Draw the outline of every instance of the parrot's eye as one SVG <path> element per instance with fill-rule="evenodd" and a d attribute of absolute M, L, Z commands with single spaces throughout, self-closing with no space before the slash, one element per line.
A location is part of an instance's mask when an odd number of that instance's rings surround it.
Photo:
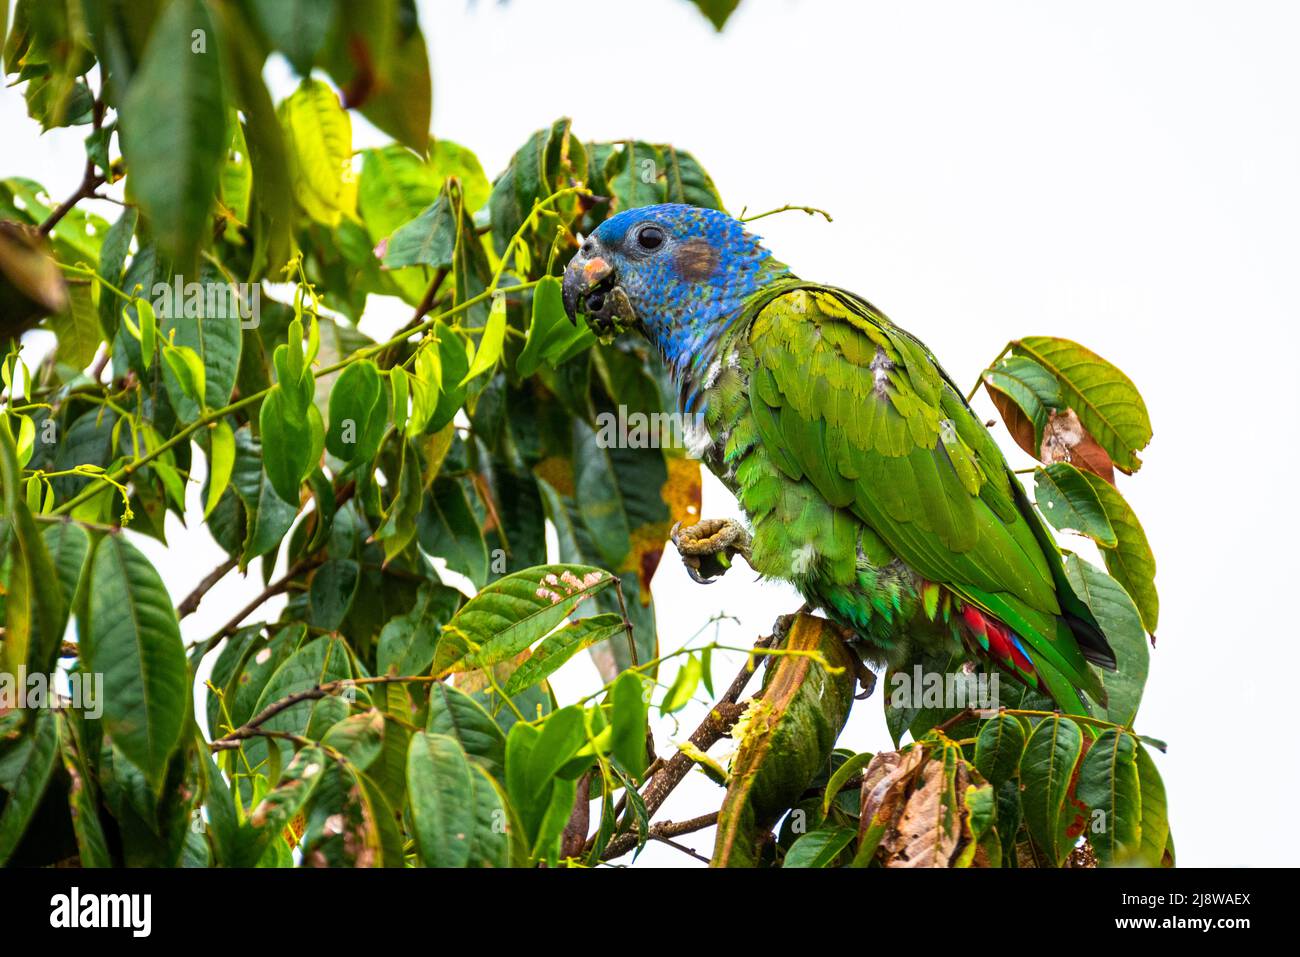
<path fill-rule="evenodd" d="M 663 245 L 665 238 L 664 230 L 655 225 L 645 225 L 639 229 L 634 240 L 639 248 L 646 251 L 655 251 Z"/>

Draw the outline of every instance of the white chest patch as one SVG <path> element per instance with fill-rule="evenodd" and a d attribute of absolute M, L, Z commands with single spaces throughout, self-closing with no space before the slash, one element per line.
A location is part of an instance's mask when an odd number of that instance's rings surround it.
<path fill-rule="evenodd" d="M 878 347 L 876 354 L 869 367 L 872 371 L 875 391 L 880 395 L 885 396 L 889 382 L 888 373 L 893 369 L 894 364 L 887 356 L 882 348 Z"/>
<path fill-rule="evenodd" d="M 702 415 L 682 415 L 682 436 L 686 453 L 689 457 L 697 460 L 703 458 L 714 444 L 712 437 Z"/>

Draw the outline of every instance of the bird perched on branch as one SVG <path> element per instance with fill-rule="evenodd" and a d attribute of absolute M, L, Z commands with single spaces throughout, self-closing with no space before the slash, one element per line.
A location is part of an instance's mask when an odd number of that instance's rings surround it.
<path fill-rule="evenodd" d="M 708 431 L 702 459 L 737 498 L 750 522 L 749 532 L 730 521 L 707 521 L 673 535 L 697 578 L 710 551 L 719 556 L 712 569 L 724 570 L 726 556 L 738 552 L 764 577 L 788 580 L 813 604 L 856 635 L 869 660 L 902 664 L 916 642 L 926 647 L 957 640 L 1053 698 L 1066 710 L 1086 710 L 1078 690 L 1103 703 L 1104 689 L 1087 662 L 1114 669 L 1115 656 L 1092 614 L 1070 588 L 1055 541 L 1032 507 L 993 439 L 926 346 L 854 293 L 798 279 L 739 222 L 721 211 L 667 204 L 626 210 L 608 219 L 586 238 L 563 277 L 564 303 L 571 319 L 582 313 L 602 340 L 634 328 L 656 346 L 674 379 L 683 413 L 702 412 Z"/>

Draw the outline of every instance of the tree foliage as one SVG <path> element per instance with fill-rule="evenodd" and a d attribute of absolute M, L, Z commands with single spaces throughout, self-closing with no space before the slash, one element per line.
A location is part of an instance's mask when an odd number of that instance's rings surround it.
<path fill-rule="evenodd" d="M 673 523 L 700 519 L 700 466 L 677 448 L 612 448 L 598 439 L 598 415 L 615 409 L 650 416 L 674 409 L 672 390 L 649 347 L 629 338 L 605 347 L 564 315 L 557 278 L 580 238 L 616 210 L 667 200 L 721 208 L 723 199 L 700 163 L 679 144 L 584 141 L 564 118 L 536 130 L 492 181 L 468 146 L 430 137 L 429 57 L 411 0 L 328 3 L 190 0 L 17 0 L 3 47 L 3 68 L 42 127 L 85 131 L 85 178 L 65 203 L 29 179 L 0 179 L 0 315 L 4 400 L 0 431 L 0 679 L 0 863 L 193 866 L 516 866 L 599 863 L 694 828 L 717 824 L 715 866 L 1044 866 L 1088 857 L 1102 864 L 1172 862 L 1163 784 L 1135 724 L 1158 607 L 1151 549 L 1113 474 L 1135 472 L 1152 431 L 1139 393 L 1118 369 L 1075 342 L 1042 336 L 1013 341 L 981 378 L 1017 443 L 1038 460 L 1033 497 L 1051 524 L 1095 541 L 1107 571 L 1071 555 L 1068 572 L 1120 655 L 1104 714 L 1064 715 L 1017 686 L 1000 712 L 885 702 L 898 750 L 869 756 L 834 748 L 853 702 L 855 659 L 837 629 L 809 614 L 782 621 L 731 685 L 714 694 L 713 642 L 660 643 L 650 585 Z M 203 525 L 229 558 L 190 595 L 176 601 L 138 544 L 144 536 L 166 543 L 168 518 Z M 181 624 L 216 580 L 236 571 L 265 583 L 259 599 L 212 635 L 182 634 Z M 718 814 L 683 824 L 651 821 L 671 789 L 696 766 L 722 785 Z M 656 756 L 647 736 L 652 716 L 678 712 L 703 691 L 717 704 L 676 754 Z M 547 679 L 581 652 L 593 654 L 603 683 L 578 701 L 558 701 Z M 376 296 L 405 301 L 410 320 L 380 341 L 359 326 Z M 303 79 L 277 104 L 261 76 L 270 54 L 281 53 Z M 111 223 L 78 204 L 121 183 L 126 202 Z M 361 115 L 393 142 L 355 151 L 352 126 Z M 36 702 L 19 676 L 58 676 L 47 700 Z M 51 331 L 55 347 L 33 361 L 24 332 Z M 707 752 L 726 733 L 738 743 L 728 767 Z M 719 30 L 737 4 L 698 4 Z M 86 708 L 76 689 L 101 682 L 100 708 Z M 257 620 L 267 597 L 288 597 L 278 618 Z M 959 662 L 925 660 L 920 673 L 951 674 Z M 745 679 L 760 669 L 762 690 L 746 699 Z"/>

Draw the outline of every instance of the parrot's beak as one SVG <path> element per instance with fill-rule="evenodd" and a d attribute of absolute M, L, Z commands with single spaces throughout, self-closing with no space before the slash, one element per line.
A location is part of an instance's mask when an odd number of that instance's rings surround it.
<path fill-rule="evenodd" d="M 576 316 L 580 312 L 590 315 L 597 315 L 603 308 L 606 289 L 601 286 L 613 276 L 613 269 L 605 259 L 598 255 L 589 257 L 581 251 L 575 255 L 566 268 L 562 283 L 562 296 L 565 310 L 570 320 L 576 322 Z"/>
<path fill-rule="evenodd" d="M 608 344 L 620 333 L 636 323 L 635 312 L 624 290 L 619 286 L 614 268 L 597 245 L 588 252 L 580 250 L 568 264 L 562 282 L 562 297 L 567 316 L 576 324 L 578 313 L 587 317 L 589 327 L 601 342 Z"/>

